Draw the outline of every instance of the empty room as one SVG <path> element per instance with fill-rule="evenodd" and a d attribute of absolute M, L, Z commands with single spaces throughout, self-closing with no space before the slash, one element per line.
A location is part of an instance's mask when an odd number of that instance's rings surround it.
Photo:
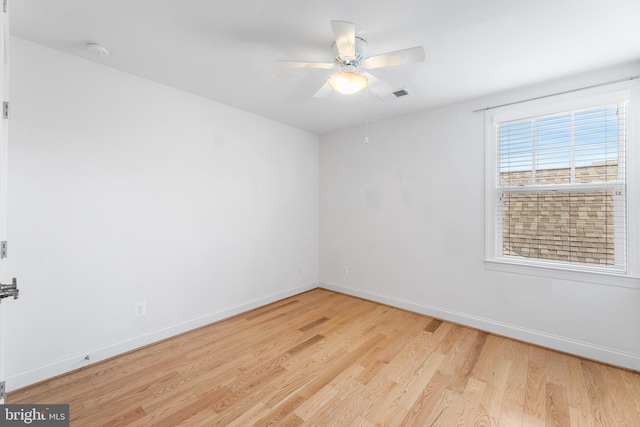
<path fill-rule="evenodd" d="M 638 0 L 449 1 L 137 0 L 10 0 L 4 2 L 0 73 L 3 102 L 0 153 L 0 425 L 143 426 L 640 426 L 640 9 Z"/>

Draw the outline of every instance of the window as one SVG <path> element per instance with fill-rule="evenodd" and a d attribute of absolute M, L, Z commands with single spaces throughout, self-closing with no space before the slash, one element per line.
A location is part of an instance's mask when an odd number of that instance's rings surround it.
<path fill-rule="evenodd" d="M 628 181 L 627 164 L 628 114 L 630 91 L 561 104 L 547 102 L 525 111 L 521 106 L 502 109 L 487 116 L 487 261 L 508 264 L 566 270 L 624 275 L 628 272 Z"/>

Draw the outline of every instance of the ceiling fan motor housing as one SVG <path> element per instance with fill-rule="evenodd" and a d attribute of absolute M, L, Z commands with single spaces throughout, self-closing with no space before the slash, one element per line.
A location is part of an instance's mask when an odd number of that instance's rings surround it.
<path fill-rule="evenodd" d="M 352 58 L 347 58 L 340 56 L 335 41 L 331 46 L 333 54 L 335 55 L 334 62 L 342 68 L 347 69 L 355 69 L 359 67 L 362 63 L 366 57 L 368 44 L 364 39 L 359 37 L 355 37 L 355 56 Z"/>

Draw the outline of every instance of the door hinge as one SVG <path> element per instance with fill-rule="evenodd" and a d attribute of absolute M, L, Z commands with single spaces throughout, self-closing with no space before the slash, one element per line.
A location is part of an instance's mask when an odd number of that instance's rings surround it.
<path fill-rule="evenodd" d="M 5 381 L 1 381 L 3 382 L 0 382 L 0 400 L 4 400 L 6 397 L 6 388 Z"/>
<path fill-rule="evenodd" d="M 2 259 L 7 258 L 8 254 L 8 242 L 6 241 L 1 241 L 0 244 L 0 259 Z"/>
<path fill-rule="evenodd" d="M 16 278 L 13 278 L 11 284 L 0 284 L 0 300 L 6 298 L 13 297 L 13 299 L 19 299 L 19 291 Z"/>
<path fill-rule="evenodd" d="M 7 13 L 8 0 L 3 0 L 3 12 L 6 13 Z"/>
<path fill-rule="evenodd" d="M 3 118 L 5 119 L 9 119 L 9 110 L 10 108 L 9 103 L 8 101 L 4 101 L 3 104 Z"/>

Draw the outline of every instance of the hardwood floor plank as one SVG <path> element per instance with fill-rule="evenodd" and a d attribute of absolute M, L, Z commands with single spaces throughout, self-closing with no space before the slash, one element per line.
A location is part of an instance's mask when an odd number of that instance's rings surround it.
<path fill-rule="evenodd" d="M 314 321 L 299 328 L 297 329 L 301 332 L 305 332 L 314 328 L 328 321 L 329 319 L 328 317 L 324 316 Z"/>
<path fill-rule="evenodd" d="M 487 334 L 483 333 L 477 333 L 471 335 L 466 342 L 462 341 L 460 348 L 460 354 L 453 370 L 448 388 L 453 391 L 460 393 L 463 392 L 469 379 L 475 365 L 485 344 Z"/>
<path fill-rule="evenodd" d="M 349 427 L 375 427 L 375 425 L 366 420 L 360 416 L 358 416 L 352 423 Z"/>
<path fill-rule="evenodd" d="M 509 346 L 509 340 L 502 339 L 494 343 L 498 348 L 493 364 L 492 372 L 487 381 L 487 386 L 481 402 L 481 406 L 492 419 L 499 419 L 503 405 L 508 384 L 509 375 L 513 362 L 511 353 L 503 350 L 505 345 Z"/>
<path fill-rule="evenodd" d="M 528 354 L 529 346 L 523 343 L 514 341 L 514 346 L 513 348 L 511 368 L 506 383 L 517 386 L 523 389 L 526 387 L 528 362 Z"/>
<path fill-rule="evenodd" d="M 327 385 L 342 372 L 358 361 L 366 352 L 375 346 L 385 338 L 381 335 L 376 335 L 364 343 L 358 348 L 351 352 L 344 352 L 332 359 L 331 363 L 321 368 L 317 375 L 307 384 L 302 387 L 302 395 L 308 398 Z"/>
<path fill-rule="evenodd" d="M 547 411 L 546 420 L 547 425 L 552 425 L 560 427 L 565 426 L 570 426 L 569 406 L 567 400 L 565 387 L 552 382 L 547 382 L 546 387 L 546 394 L 547 398 L 546 403 L 546 407 Z"/>
<path fill-rule="evenodd" d="M 294 413 L 302 419 L 306 421 L 315 416 L 316 413 L 326 411 L 327 409 L 326 402 L 330 401 L 340 392 L 332 387 L 321 387 L 317 392 L 312 394 L 310 398 L 303 402 L 299 407 L 294 410 Z"/>
<path fill-rule="evenodd" d="M 586 388 L 580 359 L 576 357 L 568 355 L 564 355 L 565 373 L 565 377 L 568 385 L 567 390 L 567 396 L 569 407 L 574 410 L 572 419 L 575 417 L 576 421 L 589 418 L 592 412 L 590 400 Z"/>
<path fill-rule="evenodd" d="M 387 341 L 389 345 L 384 346 L 382 350 L 378 355 L 378 359 L 385 362 L 390 363 L 407 344 L 417 335 L 421 332 L 419 328 L 420 324 L 416 323 L 414 317 L 409 313 L 403 312 L 401 311 L 398 316 L 395 317 L 395 323 L 386 326 L 395 326 L 386 328 L 387 331 L 386 336 L 390 339 Z M 447 330 L 453 326 L 449 323 Z"/>
<path fill-rule="evenodd" d="M 415 403 L 421 396 L 425 388 L 433 376 L 444 359 L 444 355 L 440 353 L 432 352 L 408 381 L 404 382 L 403 392 L 397 400 L 398 404 L 408 410 L 412 408 Z"/>
<path fill-rule="evenodd" d="M 524 412 L 523 416 L 522 427 L 543 427 L 547 426 L 545 420 L 540 419 L 533 415 Z"/>
<path fill-rule="evenodd" d="M 287 372 L 271 382 L 276 391 L 268 400 L 263 400 L 263 404 L 272 409 L 282 401 L 310 382 L 320 370 L 321 363 L 311 358 L 304 359 L 296 358 L 299 361 L 304 363 L 298 363 L 294 365 L 285 366 Z"/>
<path fill-rule="evenodd" d="M 546 351 L 546 381 L 555 384 L 562 386 L 566 385 L 564 363 L 563 358 L 563 354 L 550 351 Z"/>
<path fill-rule="evenodd" d="M 121 415 L 108 421 L 103 425 L 117 427 L 121 426 L 128 426 L 133 424 L 137 424 L 139 420 L 146 416 L 145 411 L 140 407 L 138 407 Z"/>
<path fill-rule="evenodd" d="M 377 426 L 396 426 L 403 425 L 404 421 L 407 416 L 407 411 L 404 407 L 397 405 L 392 405 L 392 406 L 385 408 L 385 410 L 375 414 L 370 419 L 373 424 Z"/>
<path fill-rule="evenodd" d="M 546 419 L 546 354 L 546 350 L 536 347 L 530 347 L 529 362 L 527 372 L 527 381 L 525 391 L 525 404 L 524 409 L 525 413 L 531 415 L 536 418 L 542 420 Z"/>
<path fill-rule="evenodd" d="M 573 427 L 594 427 L 595 425 L 590 415 L 587 413 L 579 409 L 573 407 L 569 407 L 570 425 Z"/>
<path fill-rule="evenodd" d="M 616 421 L 620 426 L 629 425 L 640 426 L 640 393 L 634 396 L 626 392 L 626 387 L 622 377 L 623 373 L 618 369 L 605 365 L 600 365 L 603 381 L 607 385 L 607 389 L 612 401 L 615 402 Z"/>
<path fill-rule="evenodd" d="M 324 335 L 316 334 L 308 338 L 307 338 L 299 344 L 288 350 L 287 351 L 290 355 L 294 356 L 299 353 L 306 348 L 313 345 L 318 342 L 325 339 Z"/>
<path fill-rule="evenodd" d="M 192 373 L 188 377 L 184 377 L 179 384 L 173 384 L 171 390 L 182 389 L 187 389 L 198 395 L 209 393 L 214 389 L 229 384 L 241 375 L 240 369 L 234 368 L 229 368 L 225 371 L 226 366 L 220 366 L 219 368 L 204 371 L 197 374 Z"/>
<path fill-rule="evenodd" d="M 360 374 L 358 379 L 361 384 L 366 385 L 374 378 L 379 375 L 380 372 L 388 366 L 388 363 L 379 360 L 373 357 L 372 359 L 363 369 Z M 373 350 L 379 350 L 378 346 L 377 348 Z"/>
<path fill-rule="evenodd" d="M 524 395 L 525 395 L 524 388 L 514 384 L 508 383 L 504 392 L 498 420 L 499 425 L 510 426 L 518 426 L 522 424 L 523 415 Z"/>
<path fill-rule="evenodd" d="M 511 366 L 506 381 L 506 387 L 498 420 L 499 426 L 518 426 L 522 425 L 526 383 L 527 379 L 528 355 L 528 346 L 519 342 L 512 341 L 510 349 Z"/>
<path fill-rule="evenodd" d="M 233 420 L 228 423 L 229 426 L 236 426 L 241 427 L 252 426 L 257 422 L 264 416 L 269 413 L 271 409 L 267 407 L 261 402 L 258 402 L 246 410 L 240 415 Z M 205 426 L 209 427 L 213 423 L 211 422 Z"/>
<path fill-rule="evenodd" d="M 301 405 L 307 400 L 298 394 L 293 394 L 283 401 L 262 417 L 255 423 L 253 425 L 257 427 L 262 427 L 274 425 L 298 425 L 302 424 L 303 420 L 293 412 Z"/>
<path fill-rule="evenodd" d="M 432 352 L 435 345 L 429 343 L 430 334 L 423 332 L 412 339 L 387 365 L 385 371 L 388 378 L 397 383 L 401 383 L 412 377 L 415 372 L 422 364 L 428 355 Z"/>
<path fill-rule="evenodd" d="M 325 402 L 324 406 L 324 410 L 316 411 L 305 418 L 306 425 L 320 426 L 324 425 L 331 426 L 346 426 L 352 423 L 358 415 L 363 412 L 364 408 L 370 403 L 357 393 L 347 394 L 338 389 L 331 399 Z M 331 408 L 331 410 L 326 410 L 326 408 Z"/>
<path fill-rule="evenodd" d="M 194 393 L 190 391 L 179 393 L 173 393 L 169 396 L 164 396 L 160 398 L 155 397 L 148 400 L 142 404 L 142 408 L 147 416 L 137 422 L 138 427 L 155 425 L 182 408 L 195 402 L 199 399 Z"/>
<path fill-rule="evenodd" d="M 462 326 L 454 325 L 440 343 L 436 351 L 437 351 L 443 354 L 448 354 L 451 349 L 454 345 L 458 339 L 458 337 L 466 330 Z"/>
<path fill-rule="evenodd" d="M 7 403 L 69 403 L 73 427 L 126 425 L 137 426 L 301 426 L 480 426 L 640 426 L 640 374 L 553 351 L 407 311 L 321 289 L 306 292 L 50 380 L 8 394 Z"/>
<path fill-rule="evenodd" d="M 393 414 L 394 418 L 400 412 L 404 414 L 403 419 L 407 416 L 407 409 L 403 407 L 401 412 L 397 407 L 400 406 L 398 402 L 404 391 L 404 387 L 396 382 L 388 381 L 375 388 L 378 392 L 383 390 L 384 392 L 376 395 L 368 392 L 363 393 L 369 404 L 364 412 L 365 418 L 375 424 L 380 424 L 382 420 L 386 420 L 388 415 Z"/>
<path fill-rule="evenodd" d="M 450 392 L 446 388 L 449 381 L 450 377 L 438 370 L 431 378 L 422 392 L 420 396 L 409 409 L 407 417 L 403 422 L 407 425 L 423 426 L 433 425 L 435 421 L 441 414 L 435 410 L 440 406 L 441 400 L 445 399 L 445 393 Z"/>
<path fill-rule="evenodd" d="M 464 408 L 456 424 L 458 426 L 472 426 L 476 424 L 476 420 L 475 419 L 487 384 L 472 377 L 469 380 L 462 395 L 464 399 Z"/>
<path fill-rule="evenodd" d="M 205 409 L 199 412 L 177 425 L 179 427 L 207 427 L 211 426 L 211 423 L 215 421 L 218 417 L 216 413 L 212 410 Z M 238 423 L 238 427 L 242 426 Z M 155 424 L 158 425 L 165 425 L 163 424 Z"/>
<path fill-rule="evenodd" d="M 177 425 L 195 416 L 200 417 L 200 412 L 205 411 L 214 411 L 212 405 L 232 392 L 228 388 L 223 386 L 211 391 L 211 392 L 199 395 L 197 400 L 188 404 L 181 406 L 179 411 L 174 411 L 160 420 L 158 422 L 168 426 L 173 425 Z M 217 416 L 216 419 L 210 421 L 217 421 Z"/>
<path fill-rule="evenodd" d="M 488 383 L 493 373 L 493 367 L 503 338 L 493 335 L 488 335 L 484 346 L 478 361 L 474 367 L 472 374 L 473 377 L 481 381 Z"/>
<path fill-rule="evenodd" d="M 424 328 L 425 331 L 433 333 L 434 332 L 438 329 L 443 322 L 442 320 L 434 319 Z"/>
<path fill-rule="evenodd" d="M 590 401 L 592 410 L 592 414 L 595 418 L 596 424 L 605 425 L 625 425 L 626 421 L 622 424 L 617 416 L 623 415 L 618 412 L 609 392 L 608 386 L 605 382 L 601 371 L 602 365 L 586 360 L 581 360 L 581 363 L 585 384 Z"/>
<path fill-rule="evenodd" d="M 231 419 L 235 418 L 248 407 L 267 396 L 273 393 L 273 387 L 268 382 L 270 376 L 278 374 L 285 370 L 280 365 L 274 365 L 266 367 L 256 375 L 253 375 L 248 378 L 244 378 L 239 382 L 234 382 L 228 387 L 230 392 L 218 398 L 210 407 L 217 413 L 221 415 L 225 413 L 232 413 L 235 415 L 227 417 Z"/>

